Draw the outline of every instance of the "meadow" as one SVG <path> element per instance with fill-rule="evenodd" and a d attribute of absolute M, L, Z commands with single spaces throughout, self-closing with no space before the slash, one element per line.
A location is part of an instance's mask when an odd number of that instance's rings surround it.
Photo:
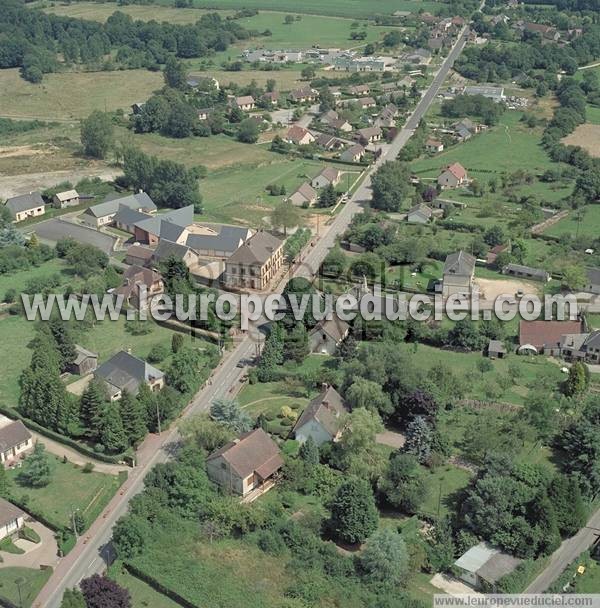
<path fill-rule="evenodd" d="M 600 205 L 589 205 L 572 212 L 567 216 L 549 228 L 543 233 L 546 235 L 560 237 L 567 235 L 576 238 L 579 236 L 596 237 L 600 232 Z"/>

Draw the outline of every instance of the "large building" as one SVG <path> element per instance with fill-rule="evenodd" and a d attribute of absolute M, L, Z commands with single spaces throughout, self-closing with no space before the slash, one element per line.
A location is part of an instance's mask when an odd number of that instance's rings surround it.
<path fill-rule="evenodd" d="M 247 288 L 259 290 L 266 289 L 283 264 L 283 241 L 264 231 L 258 231 L 226 261 L 226 267 L 223 282 L 228 288 L 241 289 Z"/>
<path fill-rule="evenodd" d="M 148 214 L 156 212 L 156 206 L 150 197 L 144 192 L 141 192 L 123 197 L 111 199 L 97 205 L 89 207 L 80 217 L 81 221 L 85 224 L 94 228 L 98 228 L 113 223 L 113 219 L 118 212 L 123 208 L 125 208 L 136 211 L 141 214 Z"/>
<path fill-rule="evenodd" d="M 206 463 L 207 473 L 210 479 L 221 487 L 226 492 L 245 497 L 253 491 L 262 488 L 283 465 L 283 460 L 275 443 L 264 430 L 258 428 L 243 435 L 214 452 L 207 458 Z"/>
<path fill-rule="evenodd" d="M 161 389 L 164 385 L 164 374 L 159 370 L 143 360 L 124 351 L 120 351 L 95 370 L 95 377 L 104 381 L 110 399 L 114 401 L 122 397 L 124 391 L 136 396 L 141 385 L 146 384 L 153 392 Z"/>

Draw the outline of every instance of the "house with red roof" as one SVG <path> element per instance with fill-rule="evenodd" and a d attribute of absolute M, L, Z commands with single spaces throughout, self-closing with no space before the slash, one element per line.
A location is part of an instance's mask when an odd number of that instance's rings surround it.
<path fill-rule="evenodd" d="M 456 162 L 445 167 L 437 178 L 437 183 L 444 189 L 456 188 L 465 184 L 468 183 L 468 175 L 466 170 L 460 163 Z"/>

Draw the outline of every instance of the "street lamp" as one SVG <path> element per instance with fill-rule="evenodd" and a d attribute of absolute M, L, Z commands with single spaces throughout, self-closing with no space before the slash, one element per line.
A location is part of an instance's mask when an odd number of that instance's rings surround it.
<path fill-rule="evenodd" d="M 18 578 L 14 580 L 16 587 L 17 585 L 19 600 L 19 608 L 23 608 L 22 594 L 21 589 L 21 585 L 25 584 L 25 579 L 21 577 Z"/>

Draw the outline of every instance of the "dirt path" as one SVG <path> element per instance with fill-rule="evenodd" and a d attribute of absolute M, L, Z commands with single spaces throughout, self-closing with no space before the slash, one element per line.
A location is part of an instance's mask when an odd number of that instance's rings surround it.
<path fill-rule="evenodd" d="M 19 175 L 7 176 L 0 175 L 0 198 L 8 198 L 20 194 L 37 190 L 43 190 L 65 181 L 68 181 L 74 184 L 83 179 L 89 177 L 89 178 L 98 177 L 104 181 L 112 181 L 123 172 L 120 169 L 108 168 L 102 169 L 80 169 L 69 171 L 58 171 L 43 173 L 23 174 Z"/>

